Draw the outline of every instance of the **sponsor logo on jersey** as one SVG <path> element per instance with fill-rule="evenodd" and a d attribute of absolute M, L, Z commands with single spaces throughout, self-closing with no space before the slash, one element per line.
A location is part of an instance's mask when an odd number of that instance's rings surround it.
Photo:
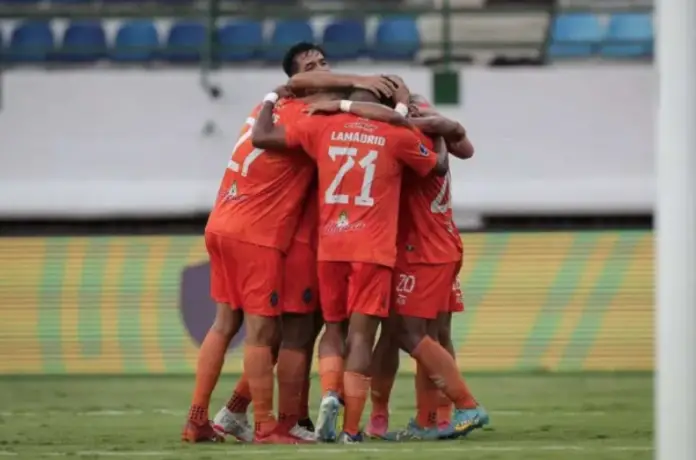
<path fill-rule="evenodd" d="M 331 234 L 349 232 L 355 232 L 363 230 L 366 226 L 361 222 L 351 223 L 349 219 L 347 211 L 342 211 L 339 216 L 335 221 L 324 226 L 323 231 L 324 234 Z"/>
<path fill-rule="evenodd" d="M 375 125 L 371 124 L 364 119 L 355 122 L 347 123 L 344 127 L 347 129 L 357 129 L 366 131 L 371 132 L 375 131 L 378 127 Z"/>

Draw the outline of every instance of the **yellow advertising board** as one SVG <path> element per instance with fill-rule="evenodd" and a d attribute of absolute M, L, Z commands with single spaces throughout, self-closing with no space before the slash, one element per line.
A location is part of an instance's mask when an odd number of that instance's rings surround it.
<path fill-rule="evenodd" d="M 196 236 L 0 238 L 0 374 L 127 373 L 182 373 L 193 372 L 198 346 L 214 315 L 214 306 L 208 296 L 209 271 L 202 237 Z M 652 370 L 653 325 L 653 233 L 645 231 L 491 233 L 464 234 L 465 262 L 460 276 L 463 284 L 466 311 L 453 319 L 453 334 L 460 364 L 465 370 Z M 240 336 L 231 344 L 226 366 L 228 371 L 240 371 Z"/>

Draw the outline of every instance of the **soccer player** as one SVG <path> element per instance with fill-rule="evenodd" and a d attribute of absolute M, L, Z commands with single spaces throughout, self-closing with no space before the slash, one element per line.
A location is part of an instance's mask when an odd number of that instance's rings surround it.
<path fill-rule="evenodd" d="M 282 295 L 284 256 L 290 246 L 302 209 L 302 204 L 315 173 L 314 165 L 300 155 L 275 155 L 252 146 L 249 139 L 256 116 L 252 113 L 228 163 L 215 206 L 210 216 L 205 232 L 206 244 L 211 260 L 211 294 L 215 302 L 244 310 L 247 333 L 244 350 L 244 366 L 255 414 L 256 438 L 257 442 L 285 443 L 297 440 L 276 431 L 276 421 L 273 415 L 274 362 L 273 349 L 279 339 L 280 299 Z M 219 440 L 219 436 L 211 434 L 207 413 L 207 404 L 194 402 L 183 437 L 187 441 Z M 227 344 L 212 328 L 205 340 L 201 352 L 201 361 L 215 355 L 215 366 L 209 366 L 210 381 L 217 380 Z M 300 116 L 292 106 L 278 114 L 281 120 Z M 205 347 L 206 341 L 217 342 L 216 353 Z"/>
<path fill-rule="evenodd" d="M 460 436 L 488 423 L 488 415 L 477 403 L 460 377 L 452 356 L 428 335 L 433 335 L 433 325 L 441 310 L 449 311 L 451 293 L 459 270 L 461 258 L 461 242 L 453 224 L 448 196 L 449 176 L 442 178 L 432 175 L 421 178 L 407 173 L 404 177 L 404 188 L 402 194 L 402 214 L 400 222 L 399 252 L 394 281 L 395 290 L 396 326 L 392 333 L 404 349 L 416 358 L 420 370 L 417 374 L 417 393 L 418 417 L 410 422 L 406 430 L 396 433 L 395 439 L 437 439 L 439 435 L 435 421 L 438 402 L 438 384 L 455 406 L 454 423 L 447 434 Z M 429 117 L 421 119 L 413 119 L 412 123 L 433 134 L 439 134 L 461 145 L 465 132 L 459 124 L 441 117 Z M 379 118 L 380 113 L 385 113 L 385 119 L 392 119 L 394 115 L 380 107 L 361 107 L 360 113 L 371 118 Z M 432 359 L 422 358 L 439 356 L 441 363 L 437 367 Z M 430 137 L 422 136 L 422 142 L 434 146 Z M 469 148 L 466 154 L 471 157 L 474 148 Z M 442 142 L 441 150 L 445 155 L 447 150 Z"/>
<path fill-rule="evenodd" d="M 304 211 L 285 260 L 284 293 L 281 300 L 283 338 L 278 358 L 279 402 L 279 413 L 280 423 L 277 430 L 305 440 L 312 440 L 314 427 L 308 414 L 309 375 L 315 340 L 322 326 L 321 317 L 316 314 L 318 295 L 316 283 L 316 195 L 311 193 L 305 201 Z M 380 94 L 391 94 L 395 85 L 383 77 L 329 74 L 330 68 L 320 47 L 307 43 L 299 43 L 288 51 L 283 61 L 283 69 L 290 78 L 287 87 L 297 94 L 302 94 L 308 90 L 324 90 L 310 97 L 315 100 L 333 96 L 325 91 L 333 89 L 365 88 Z M 239 440 L 249 442 L 254 438 L 245 413 L 251 399 L 249 382 L 245 373 L 238 383 L 231 398 L 215 417 L 214 424 L 217 431 L 233 435 Z M 284 100 L 277 109 L 282 110 L 292 106 L 297 113 L 305 107 L 302 99 Z M 301 379 L 297 369 L 306 369 Z M 284 116 L 283 124 L 291 122 Z"/>
<path fill-rule="evenodd" d="M 320 373 L 324 395 L 316 428 L 322 440 L 335 438 L 335 419 L 338 408 L 337 392 L 343 386 L 345 402 L 344 432 L 338 437 L 341 443 L 354 443 L 363 440 L 359 425 L 369 389 L 369 369 L 376 331 L 382 318 L 388 316 L 393 267 L 396 260 L 396 236 L 402 169 L 405 164 L 421 176 L 447 172 L 446 154 L 438 156 L 426 149 L 410 129 L 362 119 L 351 114 L 312 118 L 286 127 L 274 126 L 271 118 L 272 104 L 266 103 L 253 130 L 252 141 L 259 148 L 301 148 L 317 162 L 319 174 L 319 260 L 318 271 L 321 305 L 326 327 L 319 346 Z M 376 102 L 374 95 L 366 91 L 354 91 L 351 99 Z M 342 324 L 346 319 L 349 323 L 345 341 Z M 352 107 L 350 101 L 341 101 L 346 112 Z"/>
<path fill-rule="evenodd" d="M 450 230 L 455 228 L 451 211 L 451 197 L 448 180 L 435 195 L 435 188 L 431 188 L 431 195 L 423 199 L 422 195 L 428 188 L 407 187 L 406 180 L 404 184 L 404 202 L 409 204 L 402 212 L 408 222 L 409 214 L 413 214 L 414 225 L 400 225 L 400 241 L 410 235 L 410 239 L 421 240 L 426 249 L 432 240 L 436 245 L 439 239 L 432 239 L 426 231 L 438 228 L 440 235 L 451 235 L 451 239 L 440 238 L 439 244 L 447 250 L 438 252 L 446 255 L 446 260 L 450 257 L 461 265 L 462 248 L 459 234 Z M 393 337 L 393 330 L 396 326 L 393 321 L 384 324 L 375 352 L 373 363 L 373 376 L 371 392 L 372 412 L 366 432 L 372 437 L 384 437 L 388 430 L 388 405 L 399 363 L 398 341 Z M 451 312 L 464 311 L 459 280 L 456 276 L 448 302 L 441 302 L 441 310 L 438 314 L 436 321 L 431 321 L 428 327 L 429 334 L 441 344 L 455 358 L 455 353 L 451 338 Z M 445 139 L 447 150 L 460 159 L 470 158 L 474 152 L 473 146 L 466 135 L 466 131 L 461 127 Z M 444 437 L 449 433 L 453 405 L 450 400 L 440 392 L 436 420 Z M 412 94 L 410 108 L 411 116 L 439 116 L 422 96 Z M 434 251 L 420 249 L 414 252 L 403 252 L 409 244 L 401 242 L 400 249 L 403 254 L 411 255 L 411 259 L 421 254 L 423 260 L 438 261 L 430 256 Z M 423 378 L 423 367 L 418 366 L 416 376 L 416 384 L 417 394 L 423 394 L 421 389 L 425 388 Z M 453 127 L 455 122 L 449 121 L 445 126 Z M 410 288 L 410 281 L 400 287 Z M 449 241 L 449 245 L 442 246 L 442 241 Z M 435 433 L 431 430 L 426 433 L 432 436 Z M 422 283 L 413 289 L 423 288 Z M 434 201 L 439 198 L 440 206 Z M 447 203 L 446 210 L 442 203 Z"/>

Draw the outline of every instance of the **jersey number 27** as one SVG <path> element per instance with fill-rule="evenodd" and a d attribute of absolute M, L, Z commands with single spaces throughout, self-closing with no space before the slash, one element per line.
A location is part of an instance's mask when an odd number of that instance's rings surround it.
<path fill-rule="evenodd" d="M 374 178 L 376 166 L 375 163 L 378 157 L 378 151 L 374 150 L 369 151 L 361 160 L 356 163 L 355 159 L 358 154 L 358 149 L 353 147 L 346 147 L 330 146 L 328 153 L 331 159 L 335 161 L 345 158 L 344 162 L 327 188 L 324 195 L 325 204 L 348 204 L 352 198 L 356 206 L 374 206 L 374 200 L 371 194 L 372 183 Z M 339 187 L 346 174 L 356 166 L 357 163 L 364 172 L 360 193 L 356 196 L 351 197 L 346 194 L 342 194 L 336 193 Z"/>
<path fill-rule="evenodd" d="M 256 119 L 251 117 L 246 119 L 245 127 L 249 127 L 239 138 L 234 147 L 233 152 L 227 166 L 228 169 L 237 172 L 241 172 L 241 176 L 247 176 L 251 165 L 256 159 L 264 153 L 264 149 L 253 148 L 244 158 L 241 164 L 234 160 L 237 155 L 238 151 L 245 142 L 250 139 Z"/>

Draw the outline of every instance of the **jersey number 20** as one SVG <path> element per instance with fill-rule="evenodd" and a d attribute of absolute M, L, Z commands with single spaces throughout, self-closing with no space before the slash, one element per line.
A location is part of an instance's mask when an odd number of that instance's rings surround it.
<path fill-rule="evenodd" d="M 358 164 L 364 172 L 362 184 L 360 192 L 357 196 L 352 197 L 355 205 L 360 206 L 374 206 L 374 200 L 371 194 L 371 189 L 376 167 L 375 162 L 378 157 L 378 151 L 374 150 L 369 151 L 361 160 L 356 163 L 355 158 L 358 153 L 358 148 L 346 147 L 330 146 L 328 153 L 334 162 L 345 157 L 345 161 L 338 171 L 326 190 L 324 197 L 325 203 L 330 204 L 348 204 L 351 198 L 346 194 L 342 194 L 336 193 L 339 187 L 346 174 Z"/>

